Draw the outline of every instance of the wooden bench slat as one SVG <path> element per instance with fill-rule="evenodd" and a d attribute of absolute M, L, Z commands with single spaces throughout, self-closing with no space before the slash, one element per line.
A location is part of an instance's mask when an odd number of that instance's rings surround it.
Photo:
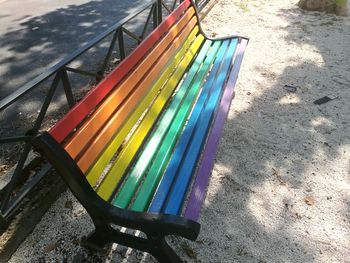
<path fill-rule="evenodd" d="M 198 37 L 177 67 L 174 73 L 162 89 L 160 93 L 146 114 L 144 118 L 123 149 L 116 159 L 107 175 L 97 189 L 97 194 L 105 200 L 109 200 L 115 189 L 121 177 L 130 164 L 130 163 L 152 127 L 166 103 L 172 94 L 194 56 L 201 45 L 204 38 L 202 37 Z"/>
<path fill-rule="evenodd" d="M 220 42 L 216 42 L 210 50 L 194 82 L 191 87 L 190 96 L 188 96 L 188 102 L 183 106 L 171 125 L 170 129 L 162 143 L 158 152 L 154 159 L 154 160 L 143 183 L 131 208 L 133 211 L 143 211 L 147 209 L 156 188 L 163 174 L 177 140 L 180 136 L 188 116 L 190 113 L 193 105 L 208 72 L 218 50 L 220 46 Z"/>
<path fill-rule="evenodd" d="M 196 165 L 198 159 L 200 155 L 202 147 L 205 141 L 207 133 L 209 128 L 221 95 L 228 74 L 237 44 L 237 39 L 231 41 L 222 60 L 220 68 L 212 89 L 211 93 L 201 114 L 191 139 L 190 143 L 187 147 L 186 155 L 184 155 L 176 180 L 168 196 L 168 200 L 164 210 L 165 213 L 172 214 L 179 214 L 181 211 L 181 207 Z"/>
<path fill-rule="evenodd" d="M 208 137 L 208 140 L 203 151 L 203 157 L 195 176 L 195 180 L 193 184 L 184 215 L 187 218 L 198 222 L 198 220 L 201 208 L 205 198 L 205 194 L 209 183 L 209 179 L 212 172 L 214 161 L 222 131 L 227 117 L 234 94 L 234 89 L 243 57 L 244 52 L 247 45 L 247 40 L 241 40 L 235 58 L 232 71 L 227 84 L 219 106 L 215 121 Z"/>
<path fill-rule="evenodd" d="M 175 56 L 172 62 L 159 78 L 152 88 L 150 93 L 146 96 L 119 130 L 108 146 L 103 152 L 96 162 L 95 162 L 90 170 L 87 175 L 87 179 L 92 186 L 95 186 L 97 182 L 103 171 L 125 139 L 125 138 L 138 120 L 144 111 L 145 111 L 156 95 L 159 89 L 161 88 L 172 73 L 174 68 L 176 67 L 179 62 L 181 58 L 189 47 L 191 43 L 195 38 L 198 31 L 198 27 L 195 27 L 188 38 L 180 49 Z M 174 43 L 174 45 L 178 46 L 178 43 Z"/>
<path fill-rule="evenodd" d="M 162 141 L 173 121 L 175 122 L 176 118 L 175 117 L 181 106 L 181 111 L 186 105 L 187 98 L 191 95 L 189 91 L 190 86 L 204 60 L 211 45 L 211 41 L 207 40 L 202 47 L 181 86 L 172 100 L 170 105 L 157 124 L 157 128 L 150 137 L 150 139 L 137 158 L 138 158 L 134 166 L 128 175 L 126 180 L 114 201 L 113 200 L 113 205 L 124 208 L 127 207 L 139 184 L 156 153 Z M 193 86 L 190 90 L 194 90 Z"/>
<path fill-rule="evenodd" d="M 220 67 L 221 61 L 227 48 L 228 42 L 226 41 L 221 44 L 220 49 L 216 55 L 215 61 L 195 106 L 190 116 L 187 124 L 178 142 L 171 159 L 153 199 L 149 209 L 150 212 L 161 212 L 165 204 L 172 185 L 175 180 L 177 173 L 181 164 L 182 158 L 185 155 L 188 143 L 189 143 L 196 124 L 205 105 L 205 103 L 213 87 L 214 81 L 217 73 Z"/>
<path fill-rule="evenodd" d="M 94 88 L 86 94 L 86 96 L 71 109 L 49 132 L 56 140 L 60 143 L 70 134 L 85 117 L 90 112 L 98 105 L 115 86 L 119 82 L 127 75 L 134 66 L 138 64 L 140 60 L 144 57 L 160 38 L 162 36 L 168 31 L 188 7 L 191 3 L 189 1 L 185 1 L 168 16 L 137 48 L 110 73 Z"/>
<path fill-rule="evenodd" d="M 137 103 L 147 91 L 151 85 L 152 80 L 156 78 L 159 73 L 165 66 L 168 61 L 169 57 L 168 53 L 165 53 L 170 44 L 171 55 L 175 52 L 175 48 L 171 46 L 179 34 L 185 39 L 185 34 L 190 33 L 196 22 L 193 16 L 194 13 L 193 8 L 188 10 L 184 16 L 179 20 L 177 24 L 173 26 L 169 32 L 155 47 L 130 75 L 117 87 L 80 128 L 76 131 L 71 139 L 65 146 L 66 151 L 74 158 L 75 158 L 90 145 L 91 141 L 96 135 L 102 127 L 105 127 L 107 122 L 112 123 L 115 132 L 119 123 L 115 121 L 116 118 L 110 119 L 116 109 L 124 103 L 126 98 L 131 95 L 131 97 L 127 101 Z M 85 167 L 90 165 L 96 155 L 91 158 L 81 161 L 80 164 L 85 164 Z M 141 85 L 139 83 L 146 75 L 148 83 Z M 99 151 L 93 150 L 98 154 L 108 140 L 104 140 Z M 134 106 L 129 106 L 129 114 Z M 122 116 L 128 116 L 124 112 Z"/>

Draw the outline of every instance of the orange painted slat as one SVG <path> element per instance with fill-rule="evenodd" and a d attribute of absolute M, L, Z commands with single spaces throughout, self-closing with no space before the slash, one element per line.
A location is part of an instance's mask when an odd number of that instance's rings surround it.
<path fill-rule="evenodd" d="M 124 60 L 113 70 L 97 85 L 88 92 L 83 99 L 76 103 L 74 107 L 60 120 L 50 129 L 49 133 L 54 137 L 57 142 L 62 143 L 67 137 L 87 116 L 94 109 L 108 96 L 108 93 L 112 91 L 114 87 L 124 79 L 152 49 L 155 45 L 183 15 L 186 10 L 190 5 L 190 1 L 185 1 L 177 7 L 171 14 L 164 19 L 162 23 L 145 38 L 138 47 L 129 54 L 125 60 Z"/>
<path fill-rule="evenodd" d="M 108 122 L 93 140 L 89 144 L 88 148 L 84 152 L 78 161 L 78 165 L 83 172 L 85 173 L 94 162 L 101 152 L 127 119 L 137 105 L 142 99 L 152 86 L 152 85 L 157 79 L 160 74 L 166 67 L 169 62 L 169 57 L 171 57 L 175 54 L 177 49 L 182 46 L 183 43 L 190 33 L 192 29 L 196 24 L 196 19 L 192 18 L 185 28 L 178 37 L 172 40 L 171 44 L 164 54 L 158 60 L 154 67 L 148 72 L 146 72 L 146 76 L 141 82 L 137 84 L 138 88 L 120 107 Z"/>
<path fill-rule="evenodd" d="M 89 145 L 95 135 L 106 123 L 116 109 L 134 89 L 139 81 L 145 76 L 145 74 L 159 58 L 162 53 L 172 42 L 176 36 L 188 23 L 193 16 L 194 12 L 193 8 L 190 8 L 177 24 L 174 25 L 169 32 L 140 64 L 129 76 L 125 81 L 118 86 L 115 90 L 102 104 L 96 111 L 73 136 L 65 146 L 66 151 L 70 154 L 72 158 L 76 158 L 82 150 Z"/>

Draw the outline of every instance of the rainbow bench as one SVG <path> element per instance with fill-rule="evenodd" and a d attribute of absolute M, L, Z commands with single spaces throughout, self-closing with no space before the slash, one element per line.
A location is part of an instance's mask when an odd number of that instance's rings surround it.
<path fill-rule="evenodd" d="M 209 39 L 202 31 L 193 1 L 185 0 L 112 72 L 94 88 L 48 132 L 44 132 L 33 139 L 32 144 L 55 168 L 90 215 L 95 225 L 95 231 L 83 242 L 86 247 L 100 248 L 109 243 L 114 242 L 148 252 L 161 262 L 181 262 L 180 258 L 165 241 L 166 235 L 177 235 L 193 240 L 197 238 L 200 228 L 198 221 L 201 207 L 204 200 L 220 136 L 234 93 L 234 88 L 248 39 L 238 36 L 219 39 Z M 126 227 L 129 231 L 121 231 L 119 227 Z M 135 234 L 136 230 L 141 231 L 143 235 Z"/>

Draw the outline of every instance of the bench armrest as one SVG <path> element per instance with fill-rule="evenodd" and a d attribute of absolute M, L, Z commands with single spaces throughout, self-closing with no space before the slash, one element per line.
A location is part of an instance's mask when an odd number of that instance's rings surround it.
<path fill-rule="evenodd" d="M 200 230 L 200 224 L 196 222 L 177 215 L 158 214 L 143 212 L 136 212 L 116 207 L 100 198 L 87 181 L 84 175 L 75 162 L 58 142 L 46 131 L 34 137 L 31 142 L 35 150 L 42 154 L 53 166 L 67 184 L 74 195 L 89 213 L 96 226 L 105 224 L 109 225 L 113 224 L 142 231 L 148 236 L 163 235 L 161 236 L 172 235 L 179 235 L 192 240 L 196 239 Z"/>

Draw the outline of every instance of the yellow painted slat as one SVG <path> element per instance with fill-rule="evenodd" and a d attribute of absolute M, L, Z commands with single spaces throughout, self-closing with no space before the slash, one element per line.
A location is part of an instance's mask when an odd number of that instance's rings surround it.
<path fill-rule="evenodd" d="M 97 190 L 98 195 L 105 200 L 109 199 L 120 179 L 130 164 L 138 149 L 149 132 L 172 93 L 181 79 L 185 71 L 191 62 L 201 44 L 204 38 L 200 36 L 194 42 L 176 69 L 174 73 L 168 81 L 152 105 L 142 121 L 133 134 L 126 145 L 116 159 L 108 173 Z"/>
<path fill-rule="evenodd" d="M 175 56 L 173 60 L 145 97 L 126 122 L 93 166 L 87 174 L 87 180 L 89 181 L 90 185 L 94 187 L 96 184 L 103 171 L 114 155 L 124 140 L 127 135 L 154 98 L 159 90 L 169 77 L 180 60 L 184 55 L 186 51 L 189 47 L 191 43 L 195 38 L 198 31 L 197 25 L 192 31 L 187 39 L 181 48 Z"/>

